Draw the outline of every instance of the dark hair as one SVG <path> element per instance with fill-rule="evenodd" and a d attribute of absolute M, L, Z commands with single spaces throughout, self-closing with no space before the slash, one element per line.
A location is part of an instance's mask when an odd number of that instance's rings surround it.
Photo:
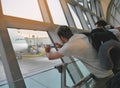
<path fill-rule="evenodd" d="M 65 26 L 60 26 L 57 32 L 58 36 L 61 37 L 61 36 L 68 39 L 72 36 L 73 36 L 73 34 L 69 27 Z"/>
<path fill-rule="evenodd" d="M 100 20 L 98 21 L 94 24 L 100 26 L 98 27 L 103 27 L 104 28 L 107 24 L 108 26 L 107 22 L 104 21 L 104 20 Z"/>

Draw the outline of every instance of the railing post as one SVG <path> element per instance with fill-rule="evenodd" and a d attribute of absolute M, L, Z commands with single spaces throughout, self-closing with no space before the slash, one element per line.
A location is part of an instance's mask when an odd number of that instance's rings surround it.
<path fill-rule="evenodd" d="M 61 74 L 61 88 L 71 88 L 67 86 L 66 83 L 66 70 L 67 64 L 65 63 L 66 64 L 61 64 L 61 65 L 54 67 L 58 69 L 58 70 Z"/>

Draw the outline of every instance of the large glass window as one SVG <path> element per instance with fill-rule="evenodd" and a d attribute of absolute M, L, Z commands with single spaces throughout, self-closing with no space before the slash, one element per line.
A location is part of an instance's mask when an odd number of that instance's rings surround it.
<path fill-rule="evenodd" d="M 0 85 L 4 84 L 6 77 L 4 69 L 1 58 L 0 59 Z"/>
<path fill-rule="evenodd" d="M 83 29 L 79 19 L 73 6 L 68 4 L 69 8 L 73 18 L 77 28 L 82 29 Z"/>
<path fill-rule="evenodd" d="M 27 87 L 34 88 L 32 87 L 41 88 L 57 88 L 61 87 L 61 75 L 57 69 L 54 66 L 62 63 L 61 59 L 54 60 L 50 61 L 46 56 L 46 53 L 44 47 L 47 44 L 51 45 L 52 51 L 56 51 L 53 42 L 60 42 L 59 39 L 54 32 L 56 31 L 54 29 L 49 31 L 49 29 L 52 29 L 48 23 L 47 33 L 46 31 L 34 31 L 38 29 L 40 26 L 40 30 L 44 29 L 45 24 L 41 22 L 39 26 L 39 22 L 34 24 L 32 22 L 34 21 L 30 21 L 30 24 L 29 23 L 28 26 L 25 26 L 26 29 L 19 29 L 23 28 L 22 25 L 16 25 L 16 23 L 10 24 L 4 24 L 8 27 L 16 27 L 14 28 L 7 28 L 11 41 L 14 52 L 19 65 L 20 69 L 25 81 Z M 96 21 L 98 16 L 102 15 L 99 7 L 96 9 L 97 6 L 100 6 L 98 2 L 96 6 L 96 4 L 97 0 L 94 3 L 95 0 L 76 0 L 74 1 L 78 1 L 79 4 L 71 5 L 67 4 L 69 8 L 72 15 L 69 15 L 73 17 L 76 27 L 82 29 L 88 30 L 92 28 L 93 22 Z M 3 14 L 6 15 L 28 19 L 34 20 L 43 21 L 41 14 L 41 12 L 39 8 L 37 0 L 1 0 L 2 4 Z M 82 63 L 78 61 L 78 62 L 73 64 L 70 63 L 67 67 L 67 76 L 66 74 L 67 80 L 64 81 L 66 81 L 68 86 L 73 86 L 74 82 L 73 81 L 73 77 L 76 83 L 77 82 L 83 77 L 81 76 L 86 77 L 89 73 Z M 54 23 L 51 25 L 57 26 L 55 25 L 53 24 L 63 25 L 68 25 L 66 19 L 65 15 L 67 15 L 67 11 L 62 9 L 60 2 L 60 0 L 46 0 Z M 1 79 L 5 80 L 6 79 L 3 68 L 2 61 L 0 64 L 1 65 L 0 70 L 0 74 L 2 73 L 2 75 L 0 75 L 0 80 Z M 64 61 L 64 56 L 62 60 L 66 63 L 66 62 L 69 62 L 70 58 L 65 57 Z M 30 25 L 31 29 L 36 29 L 34 30 L 29 30 L 29 26 Z M 6 88 L 6 86 L 8 87 L 8 85 L 3 85 Z M 10 19 L 8 23 L 11 23 Z M 84 7 L 89 6 L 89 8 Z M 84 5 L 84 4 L 88 4 L 88 5 Z M 118 17 L 119 13 L 117 13 Z M 91 16 L 92 13 L 93 18 Z M 15 20 L 11 18 L 13 21 Z M 18 29 L 14 29 L 16 28 L 20 28 Z M 32 28 L 34 27 L 36 27 L 37 28 Z M 5 73 L 8 74 L 9 76 L 9 73 Z"/>
<path fill-rule="evenodd" d="M 44 45 L 49 44 L 51 47 L 53 52 L 54 50 L 55 52 L 55 49 L 46 31 L 40 31 L 26 30 L 18 29 L 8 28 L 8 30 L 10 37 L 13 47 L 14 50 L 16 55 L 16 60 L 17 58 L 22 74 L 25 75 L 31 73 L 31 74 L 35 72 L 49 68 L 61 63 L 61 60 L 60 59 L 52 61 L 51 61 L 46 57 L 46 53 L 44 47 Z"/>
<path fill-rule="evenodd" d="M 56 24 L 63 25 L 67 25 L 67 22 L 61 7 L 59 0 L 47 0 L 47 1 L 49 8 L 50 11 L 53 19 L 53 22 Z"/>
<path fill-rule="evenodd" d="M 120 6 L 120 1 L 119 0 L 115 0 L 110 2 L 112 3 L 110 5 L 112 6 L 109 6 L 108 13 L 107 12 L 108 18 L 107 19 L 111 25 L 118 27 L 119 27 L 120 23 L 120 17 L 119 19 L 120 13 L 120 8 L 119 10 Z"/>
<path fill-rule="evenodd" d="M 37 0 L 1 0 L 2 2 L 3 13 L 6 15 L 14 16 L 23 18 L 35 20 L 42 21 L 42 17 L 40 12 Z"/>

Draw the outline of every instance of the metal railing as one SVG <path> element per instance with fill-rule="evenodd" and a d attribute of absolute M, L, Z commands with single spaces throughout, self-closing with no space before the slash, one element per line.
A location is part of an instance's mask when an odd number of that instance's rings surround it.
<path fill-rule="evenodd" d="M 54 88 L 54 87 L 49 85 L 52 83 L 55 87 L 56 84 L 58 86 L 56 87 L 55 88 L 90 88 L 89 86 L 81 87 L 87 84 L 88 84 L 88 85 L 92 83 L 88 81 L 91 81 L 93 76 L 92 74 L 88 74 L 88 75 L 83 77 L 79 79 L 77 83 L 72 82 L 72 84 L 70 85 L 67 84 L 67 81 L 70 80 L 72 81 L 71 76 L 69 76 L 70 79 L 67 78 L 68 75 L 70 75 L 69 71 L 67 71 L 67 66 L 71 64 L 71 63 L 75 63 L 79 61 L 78 59 L 77 61 L 76 61 L 69 63 L 65 63 L 58 65 L 54 67 L 52 67 L 42 71 L 38 71 L 27 75 L 25 77 L 24 75 L 24 80 L 26 81 L 25 85 L 26 83 L 26 87 L 31 88 L 33 87 L 27 85 L 31 85 L 34 86 L 38 85 L 40 86 L 34 88 L 40 88 L 38 87 L 42 88 L 41 86 L 42 84 L 43 88 Z M 8 85 L 7 81 L 6 83 L 5 81 L 4 83 L 0 85 L 0 88 L 3 87 L 1 88 L 5 87 L 3 88 L 9 88 Z M 48 81 L 49 79 L 49 83 L 46 83 L 46 81 Z M 85 74 L 82 72 L 81 70 L 81 74 Z M 52 75 L 51 77 L 49 76 L 51 73 Z M 29 82 L 32 80 L 34 82 Z M 59 81 L 57 82 L 53 83 L 55 82 L 53 81 Z M 72 72 L 74 72 L 73 69 Z M 55 71 L 55 73 L 52 72 Z M 57 76 L 59 77 L 54 77 Z M 20 78 L 19 80 L 21 80 Z M 43 81 L 44 79 L 44 83 Z M 35 81 L 35 85 L 34 83 Z M 76 74 L 75 75 L 76 77 Z M 55 79 L 57 80 L 54 80 Z"/>
<path fill-rule="evenodd" d="M 62 64 L 58 66 L 55 66 L 55 69 L 56 67 L 61 74 L 61 88 L 80 88 L 88 82 L 88 81 L 93 79 L 93 74 L 89 74 L 89 75 L 79 80 L 79 82 L 74 84 L 73 86 L 68 86 L 66 83 L 66 75 L 67 65 L 71 63 L 65 63 L 66 64 Z M 86 87 L 89 88 L 91 87 Z M 72 63 L 74 62 L 70 62 Z"/>

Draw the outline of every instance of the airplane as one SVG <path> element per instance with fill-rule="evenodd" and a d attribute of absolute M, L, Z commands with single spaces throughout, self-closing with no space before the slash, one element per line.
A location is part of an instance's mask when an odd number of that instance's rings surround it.
<path fill-rule="evenodd" d="M 27 42 L 23 36 L 21 36 L 17 30 L 18 29 L 8 29 L 8 32 L 12 43 L 13 49 L 16 55 L 17 60 L 18 59 L 22 59 L 22 57 L 21 53 L 26 50 L 28 49 L 28 45 Z"/>

